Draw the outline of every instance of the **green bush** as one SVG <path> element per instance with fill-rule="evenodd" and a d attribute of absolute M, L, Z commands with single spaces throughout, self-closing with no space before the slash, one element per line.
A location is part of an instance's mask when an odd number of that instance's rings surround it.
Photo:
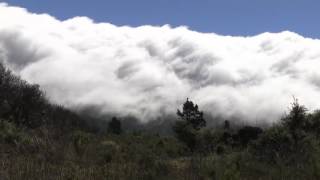
<path fill-rule="evenodd" d="M 23 135 L 24 135 L 16 126 L 16 125 L 5 120 L 0 119 L 0 141 L 4 143 L 15 144 L 21 143 L 20 142 L 22 139 L 23 141 Z"/>

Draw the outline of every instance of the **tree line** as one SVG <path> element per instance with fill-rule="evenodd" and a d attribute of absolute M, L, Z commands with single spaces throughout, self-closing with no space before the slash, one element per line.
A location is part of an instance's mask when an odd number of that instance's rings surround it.
<path fill-rule="evenodd" d="M 216 127 L 207 127 L 207 123 L 204 113 L 196 103 L 189 99 L 184 102 L 182 109 L 178 109 L 176 119 L 173 123 L 172 128 L 175 136 L 162 136 L 156 133 L 147 133 L 143 131 L 126 131 L 123 125 L 124 121 L 119 117 L 113 117 L 103 122 L 71 111 L 61 106 L 52 104 L 46 99 L 45 94 L 38 85 L 29 83 L 16 76 L 2 64 L 0 64 L 0 179 L 122 179 L 217 179 L 320 179 L 320 110 L 311 112 L 294 98 L 288 113 L 281 118 L 277 123 L 265 128 L 249 125 L 235 126 L 232 121 L 227 120 Z M 105 131 L 101 132 L 97 126 L 105 126 Z"/>

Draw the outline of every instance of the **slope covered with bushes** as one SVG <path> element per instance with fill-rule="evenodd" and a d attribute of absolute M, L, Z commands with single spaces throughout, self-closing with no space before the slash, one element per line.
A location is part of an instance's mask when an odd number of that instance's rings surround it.
<path fill-rule="evenodd" d="M 310 112 L 295 99 L 288 114 L 283 117 L 278 123 L 268 128 L 255 127 L 247 125 L 240 127 L 234 127 L 231 121 L 227 121 L 215 128 L 208 128 L 202 112 L 198 106 L 190 100 L 186 100 L 182 110 L 178 111 L 177 121 L 172 128 L 176 136 L 162 136 L 141 130 L 134 132 L 129 132 L 123 127 L 121 118 L 111 118 L 105 132 L 98 131 L 90 118 L 72 112 L 58 105 L 50 104 L 38 85 L 30 84 L 11 73 L 12 72 L 0 64 L 0 179 L 40 179 L 119 179 L 123 180 L 144 179 L 148 180 L 153 179 L 193 179 L 197 180 L 216 179 L 320 179 L 320 111 Z"/>

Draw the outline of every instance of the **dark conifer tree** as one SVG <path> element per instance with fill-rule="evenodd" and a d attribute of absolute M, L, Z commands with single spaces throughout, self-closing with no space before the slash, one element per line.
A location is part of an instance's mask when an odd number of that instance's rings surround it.
<path fill-rule="evenodd" d="M 193 103 L 191 100 L 190 102 L 188 98 L 187 100 L 183 106 L 182 113 L 178 108 L 177 113 L 178 117 L 179 116 L 181 120 L 185 121 L 191 124 L 195 130 L 200 130 L 201 128 L 206 126 L 206 122 L 204 118 L 203 117 L 203 112 L 198 110 L 198 105 Z"/>
<path fill-rule="evenodd" d="M 114 116 L 110 122 L 109 121 L 108 128 L 108 132 L 112 133 L 113 134 L 121 134 L 122 132 L 121 121 L 119 120 L 115 117 Z"/>
<path fill-rule="evenodd" d="M 177 138 L 185 144 L 190 150 L 192 153 L 195 149 L 197 144 L 197 139 L 198 131 L 202 128 L 206 126 L 206 122 L 204 118 L 203 117 L 203 112 L 198 110 L 198 106 L 188 99 L 187 100 L 183 105 L 182 113 L 178 108 L 177 112 L 177 116 L 178 114 L 180 120 L 176 122 L 176 123 L 173 128 Z"/>

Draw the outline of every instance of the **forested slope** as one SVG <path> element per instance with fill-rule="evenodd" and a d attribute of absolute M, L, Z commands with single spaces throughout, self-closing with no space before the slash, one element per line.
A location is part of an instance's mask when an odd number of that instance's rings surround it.
<path fill-rule="evenodd" d="M 289 112 L 275 124 L 267 128 L 249 126 L 235 127 L 232 120 L 223 122 L 215 128 L 207 128 L 203 113 L 195 103 L 188 99 L 183 105 L 183 109 L 178 111 L 176 121 L 172 128 L 175 136 L 161 136 L 155 133 L 146 132 L 142 129 L 128 132 L 123 126 L 123 119 L 116 117 L 106 120 L 102 123 L 95 119 L 75 113 L 61 106 L 52 104 L 47 100 L 44 93 L 38 85 L 30 84 L 15 75 L 1 64 L 0 69 L 0 179 L 37 179 L 41 180 L 46 179 L 144 179 L 148 180 L 153 179 L 249 179 L 320 179 L 320 172 L 320 111 L 310 112 L 295 99 Z M 95 123 L 107 124 L 105 131 L 100 131 Z"/>

